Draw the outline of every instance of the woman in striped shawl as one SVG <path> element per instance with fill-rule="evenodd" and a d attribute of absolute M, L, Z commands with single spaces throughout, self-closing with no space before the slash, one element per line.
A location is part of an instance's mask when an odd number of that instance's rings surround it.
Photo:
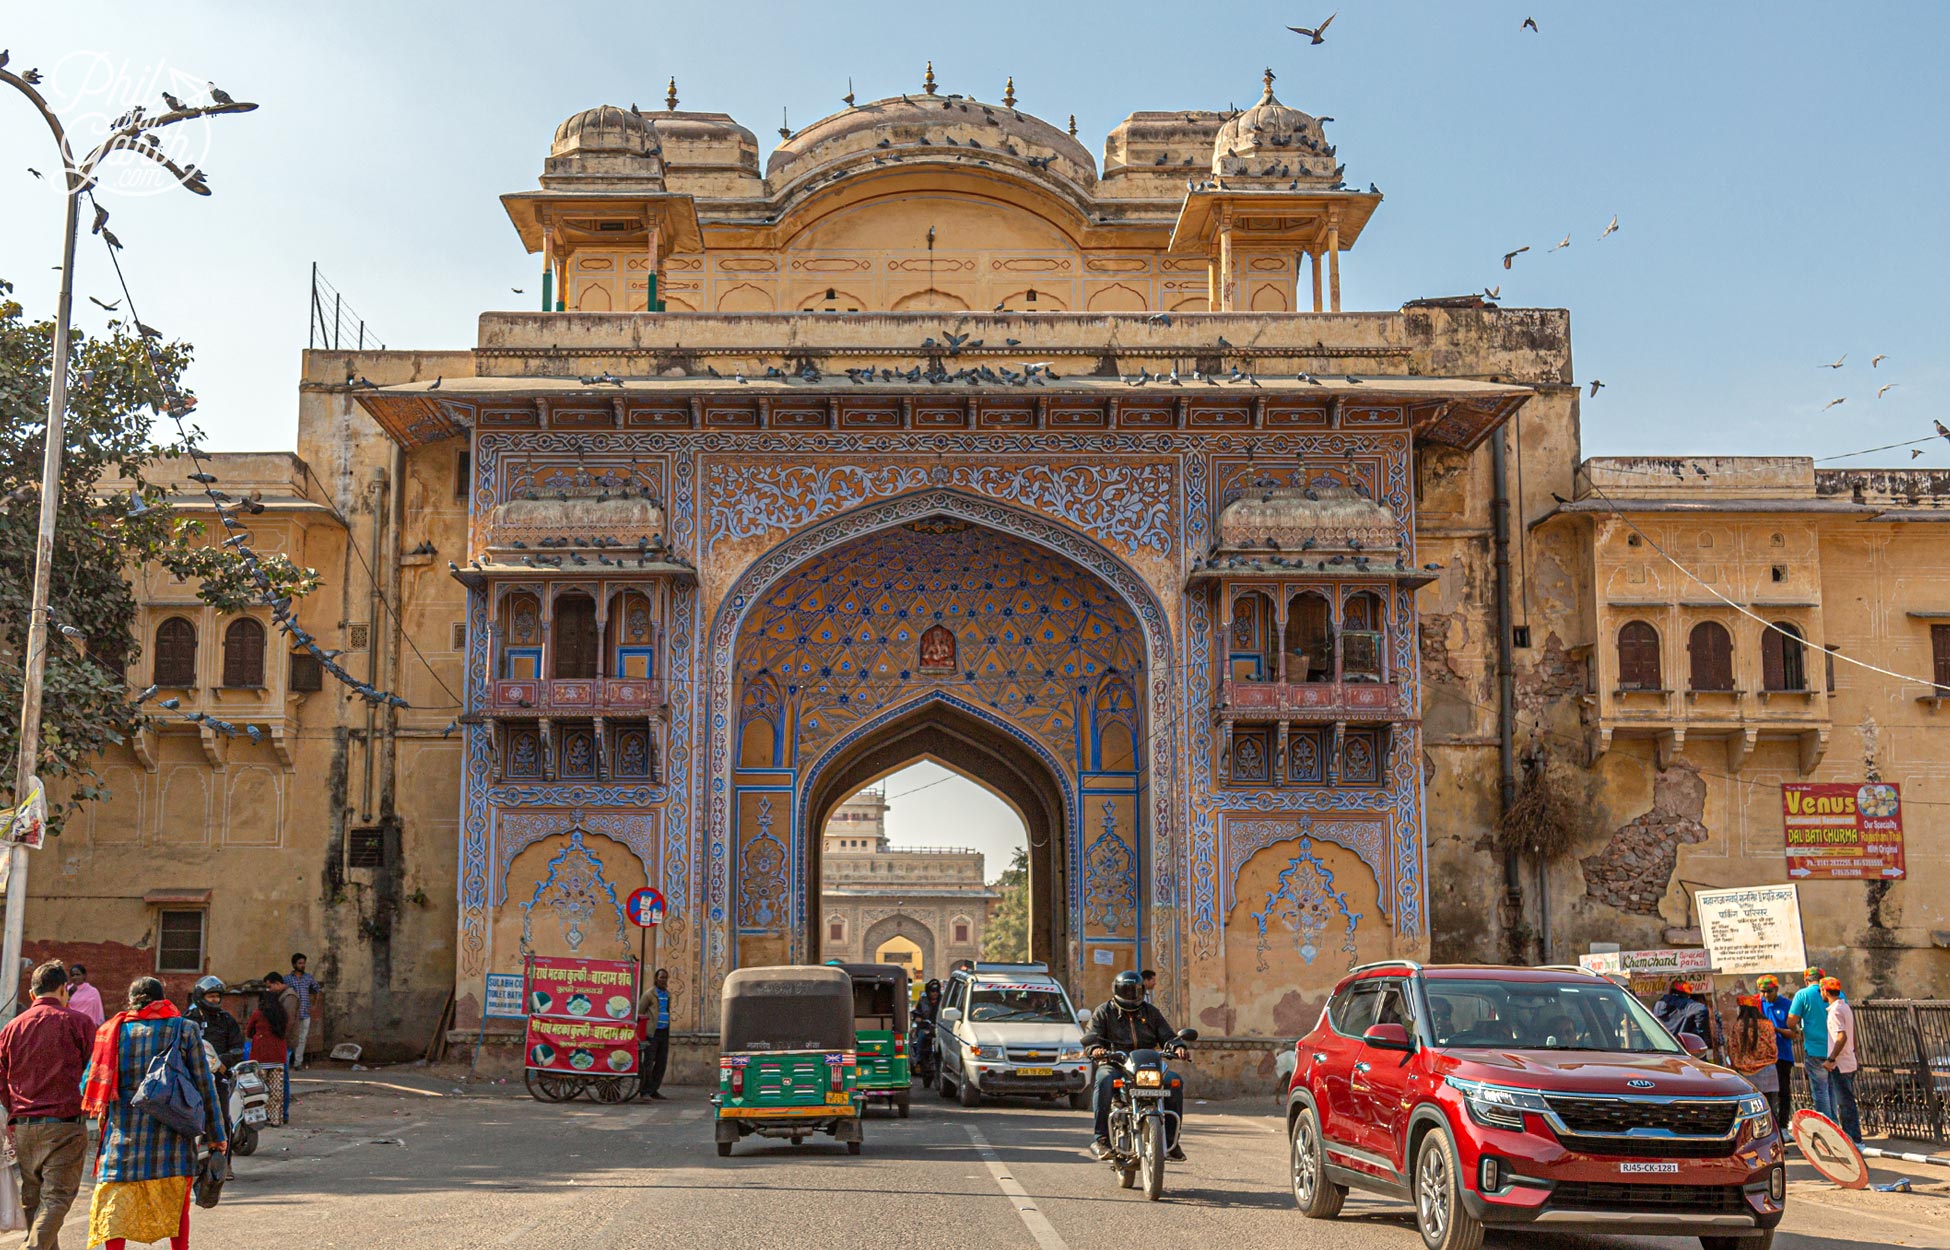
<path fill-rule="evenodd" d="M 189 1196 L 198 1161 L 197 1138 L 179 1132 L 129 1104 L 154 1058 L 177 1045 L 206 1102 L 204 1134 L 215 1152 L 228 1150 L 226 1127 L 216 1081 L 205 1057 L 200 1030 L 166 999 L 163 985 L 154 977 L 140 977 L 129 986 L 127 1008 L 104 1023 L 98 1031 L 83 1096 L 83 1111 L 98 1118 L 101 1128 L 95 1187 L 90 1214 L 88 1245 L 123 1250 L 126 1242 L 147 1243 L 168 1239 L 171 1250 L 186 1250 L 189 1245 Z"/>

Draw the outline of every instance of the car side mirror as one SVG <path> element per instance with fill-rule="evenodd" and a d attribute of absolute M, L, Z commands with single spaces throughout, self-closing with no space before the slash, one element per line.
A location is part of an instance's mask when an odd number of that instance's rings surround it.
<path fill-rule="evenodd" d="M 1192 1028 L 1183 1029 L 1179 1034 L 1179 1040 L 1186 1042 L 1194 1042 L 1198 1040 L 1199 1035 L 1197 1030 Z"/>
<path fill-rule="evenodd" d="M 940 1010 L 939 1017 L 942 1024 L 952 1026 L 961 1019 L 961 1013 L 958 1008 L 946 1007 Z"/>
<path fill-rule="evenodd" d="M 1706 1041 L 1692 1032 L 1681 1032 L 1676 1039 L 1689 1054 L 1696 1057 L 1706 1054 L 1709 1048 Z"/>
<path fill-rule="evenodd" d="M 1375 1049 L 1386 1050 L 1409 1051 L 1414 1048 L 1405 1026 L 1398 1023 L 1379 1023 L 1369 1027 L 1362 1036 L 1365 1044 Z"/>
<path fill-rule="evenodd" d="M 1092 1014 L 1089 1012 L 1081 1011 L 1076 1014 L 1077 1023 L 1083 1028 L 1088 1029 L 1092 1020 Z"/>

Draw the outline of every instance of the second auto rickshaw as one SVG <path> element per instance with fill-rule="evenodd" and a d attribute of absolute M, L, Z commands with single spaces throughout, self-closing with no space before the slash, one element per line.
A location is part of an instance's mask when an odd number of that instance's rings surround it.
<path fill-rule="evenodd" d="M 719 1156 L 728 1156 L 737 1139 L 749 1135 L 788 1139 L 796 1146 L 813 1133 L 825 1133 L 846 1144 L 849 1154 L 861 1153 L 862 1139 L 854 1017 L 853 980 L 834 967 L 786 966 L 735 970 L 726 977 L 721 998 L 720 1088 L 713 1100 L 716 1105 L 715 1138 Z"/>
<path fill-rule="evenodd" d="M 907 1046 L 909 1000 L 906 970 L 898 965 L 883 963 L 845 963 L 830 960 L 829 965 L 845 971 L 852 978 L 854 1024 L 858 1058 L 858 1091 L 864 1100 L 889 1102 L 901 1118 L 909 1117 L 912 1079 Z"/>

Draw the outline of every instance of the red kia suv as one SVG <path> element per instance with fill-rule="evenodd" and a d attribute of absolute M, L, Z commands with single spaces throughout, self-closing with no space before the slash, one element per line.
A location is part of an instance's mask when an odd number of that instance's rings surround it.
<path fill-rule="evenodd" d="M 1298 1041 L 1287 1106 L 1293 1199 L 1307 1217 L 1337 1216 L 1350 1187 L 1413 1202 L 1418 1230 L 1429 1250 L 1476 1250 L 1487 1228 L 1698 1236 L 1706 1250 L 1766 1250 L 1785 1209 L 1784 1144 L 1767 1099 L 1738 1074 L 1694 1058 L 1698 1039 L 1675 1040 L 1629 992 L 1598 975 L 1570 969 L 1419 965 L 1393 962 L 1358 967 L 1337 987 L 1314 1030 Z"/>

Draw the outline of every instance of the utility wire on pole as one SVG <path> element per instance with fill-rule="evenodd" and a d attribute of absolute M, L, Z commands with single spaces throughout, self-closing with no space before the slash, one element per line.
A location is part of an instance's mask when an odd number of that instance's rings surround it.
<path fill-rule="evenodd" d="M 256 104 L 234 101 L 213 87 L 213 104 L 188 108 L 171 99 L 167 111 L 151 116 L 139 105 L 112 122 L 109 135 L 77 162 L 60 119 L 35 86 L 42 76 L 32 68 L 18 74 L 8 71 L 0 58 L 0 81 L 23 94 L 47 123 L 61 155 L 65 195 L 61 274 L 53 337 L 40 507 L 27 637 L 14 801 L 23 802 L 33 787 L 40 756 L 51 577 L 63 465 L 76 245 L 81 198 L 95 187 L 99 165 L 117 151 L 130 152 L 163 167 L 193 194 L 210 195 L 204 173 L 194 165 L 178 165 L 149 136 L 157 129 L 197 117 L 254 110 Z M 4 942 L 0 942 L 0 1018 L 12 1017 L 18 1005 L 29 858 L 25 845 L 8 846 Z"/>

